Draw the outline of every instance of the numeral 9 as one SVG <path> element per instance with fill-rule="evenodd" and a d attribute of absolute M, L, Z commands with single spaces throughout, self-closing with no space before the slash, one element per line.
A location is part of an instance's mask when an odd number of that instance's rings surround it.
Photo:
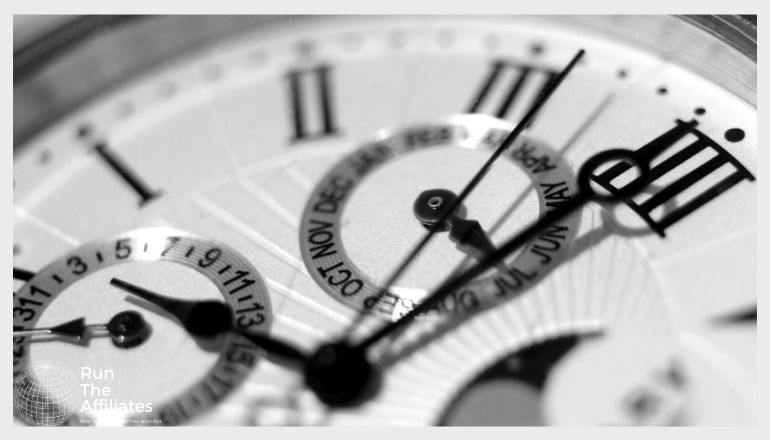
<path fill-rule="evenodd" d="M 221 250 L 218 248 L 212 248 L 205 253 L 203 258 L 199 259 L 198 264 L 200 267 L 205 268 L 210 266 L 216 262 L 220 258 L 221 254 Z"/>

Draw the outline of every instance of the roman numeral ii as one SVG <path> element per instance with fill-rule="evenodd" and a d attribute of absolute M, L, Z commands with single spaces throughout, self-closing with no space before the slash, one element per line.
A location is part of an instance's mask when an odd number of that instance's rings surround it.
<path fill-rule="evenodd" d="M 286 75 L 286 79 L 291 119 L 291 126 L 292 132 L 291 141 L 295 142 L 316 139 L 337 134 L 339 131 L 336 125 L 331 83 L 332 69 L 324 64 L 313 68 L 298 70 L 292 70 Z"/>

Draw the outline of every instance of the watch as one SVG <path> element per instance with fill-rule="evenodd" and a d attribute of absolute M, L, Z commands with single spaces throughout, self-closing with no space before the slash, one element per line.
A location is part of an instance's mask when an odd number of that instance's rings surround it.
<path fill-rule="evenodd" d="M 52 425 L 303 425 L 752 425 L 757 419 L 756 321 L 757 221 L 756 16 L 555 16 L 61 16 L 26 38 L 30 17 L 15 16 L 13 261 L 14 265 L 14 419 L 17 424 Z M 191 321 L 162 304 L 224 303 L 236 328 L 284 341 L 306 354 L 339 337 L 363 338 L 406 316 L 447 279 L 489 259 L 511 237 L 573 202 L 587 183 L 579 171 L 603 152 L 620 149 L 648 161 L 642 164 L 617 159 L 591 170 L 590 190 L 608 199 L 643 177 L 642 191 L 615 204 L 589 202 L 541 229 L 524 244 L 433 304 L 368 356 L 382 377 L 375 391 L 356 404 L 334 405 L 309 383 L 307 371 L 288 367 L 266 347 L 231 332 L 210 337 L 191 331 Z M 196 323 L 216 321 L 206 313 Z"/>

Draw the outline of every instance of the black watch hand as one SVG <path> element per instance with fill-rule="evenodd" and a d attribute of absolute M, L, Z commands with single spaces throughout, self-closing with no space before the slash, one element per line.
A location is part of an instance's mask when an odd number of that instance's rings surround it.
<path fill-rule="evenodd" d="M 594 155 L 585 162 L 578 173 L 578 192 L 565 203 L 548 212 L 545 216 L 509 240 L 474 266 L 450 278 L 433 291 L 424 301 L 398 320 L 385 325 L 376 332 L 356 345 L 344 339 L 322 345 L 311 358 L 305 373 L 306 383 L 324 402 L 338 406 L 355 405 L 375 392 L 380 375 L 379 369 L 368 359 L 368 352 L 372 345 L 406 327 L 417 316 L 432 307 L 444 297 L 480 275 L 539 234 L 545 228 L 565 217 L 590 201 L 618 202 L 630 198 L 642 191 L 651 180 L 650 163 L 660 152 L 653 146 L 668 141 L 658 137 L 643 148 L 636 151 L 621 149 L 608 150 Z M 626 168 L 637 167 L 638 177 L 620 188 L 613 188 L 608 195 L 597 193 L 592 186 L 595 171 L 613 161 Z"/>
<path fill-rule="evenodd" d="M 44 328 L 27 329 L 13 330 L 13 336 L 16 337 L 32 336 L 43 335 L 63 336 L 78 340 L 84 337 L 88 332 L 90 326 L 85 325 L 85 318 L 81 317 L 58 325 Z"/>
<path fill-rule="evenodd" d="M 602 152 L 590 158 L 581 168 L 578 175 L 578 192 L 567 202 L 548 212 L 545 216 L 518 234 L 470 268 L 450 278 L 433 291 L 426 299 L 398 320 L 385 325 L 360 343 L 354 344 L 344 339 L 322 345 L 311 357 L 305 369 L 305 382 L 323 402 L 333 406 L 349 406 L 358 404 L 375 392 L 380 378 L 380 370 L 369 360 L 368 352 L 372 345 L 406 327 L 419 315 L 432 307 L 446 296 L 474 279 L 541 233 L 543 229 L 558 221 L 592 200 L 597 201 L 615 202 L 627 199 L 640 192 L 649 182 L 651 157 L 629 150 L 616 149 Z M 611 161 L 629 162 L 637 167 L 639 175 L 635 180 L 607 195 L 598 194 L 592 188 L 591 180 L 595 171 Z"/>
<path fill-rule="evenodd" d="M 161 295 L 117 278 L 112 278 L 110 284 L 156 305 L 172 315 L 178 320 L 189 334 L 200 337 L 210 337 L 230 330 L 232 326 L 232 316 L 226 305 L 217 301 L 199 301 L 181 300 Z"/>
<path fill-rule="evenodd" d="M 88 345 L 95 332 L 100 332 L 111 337 L 114 344 L 121 348 L 132 348 L 146 341 L 151 333 L 151 328 L 138 312 L 129 310 L 118 313 L 105 324 L 85 324 L 85 318 L 81 317 L 55 326 L 31 329 L 14 329 L 13 336 L 18 337 L 41 336 L 39 335 L 64 337 L 82 345 Z"/>
<path fill-rule="evenodd" d="M 180 300 L 156 293 L 117 278 L 112 278 L 110 284 L 158 306 L 175 317 L 182 325 L 189 334 L 195 337 L 210 337 L 229 332 L 233 332 L 248 338 L 258 346 L 270 354 L 277 356 L 289 362 L 294 366 L 304 366 L 307 362 L 308 357 L 294 346 L 286 342 L 260 333 L 250 332 L 233 325 L 233 316 L 229 307 L 225 304 L 216 300 L 202 301 Z"/>
<path fill-rule="evenodd" d="M 384 282 L 382 287 L 374 294 L 372 305 L 357 315 L 341 339 L 321 345 L 311 356 L 305 368 L 305 383 L 323 402 L 331 406 L 350 406 L 358 404 L 375 392 L 380 378 L 379 370 L 368 360 L 367 353 L 368 345 L 355 345 L 347 340 L 371 309 L 379 302 L 410 265 L 419 253 L 423 249 L 478 185 L 494 164 L 530 124 L 540 110 L 582 57 L 585 51 L 581 49 L 561 72 L 556 75 L 528 111 L 465 187 L 435 222 L 436 227 L 429 227 L 428 233 L 415 246 Z M 466 231 L 456 231 L 460 236 L 461 241 L 467 239 L 467 233 L 475 229 L 472 224 L 465 223 Z M 500 259 L 490 260 L 491 256 L 501 253 L 499 249 L 485 256 L 483 261 L 497 261 Z M 416 315 L 408 314 L 404 317 L 412 317 Z M 397 325 L 400 329 L 403 323 Z"/>
<path fill-rule="evenodd" d="M 441 219 L 446 216 L 445 210 L 453 205 L 458 196 L 452 191 L 444 189 L 431 189 L 421 193 L 415 201 L 413 208 L 414 214 L 418 221 L 428 228 L 435 228 L 439 230 L 448 230 L 450 239 L 456 243 L 460 249 L 478 260 L 482 259 L 486 255 L 493 252 L 496 248 L 487 233 L 478 221 L 462 218 L 458 211 L 464 210 L 462 206 L 454 213 L 450 213 L 445 223 L 439 223 Z"/>
<path fill-rule="evenodd" d="M 454 202 L 448 208 L 437 222 L 439 224 L 444 224 L 447 220 L 467 198 L 471 192 L 475 189 L 494 164 L 532 122 L 537 114 L 582 57 L 586 51 L 581 48 L 562 71 L 557 74 L 538 97 L 532 106 L 503 141 L 460 193 Z M 422 239 L 409 253 L 388 278 L 383 282 L 383 286 L 375 294 L 373 304 L 369 309 L 364 309 L 354 320 L 350 325 L 346 334 L 348 338 L 363 318 L 384 296 L 405 271 L 420 252 L 440 229 L 431 227 L 429 231 Z"/>
<path fill-rule="evenodd" d="M 647 185 L 650 175 L 650 157 L 631 150 L 615 149 L 601 152 L 588 159 L 581 168 L 578 175 L 578 192 L 568 201 L 550 212 L 515 236 L 470 268 L 446 280 L 423 301 L 398 320 L 387 324 L 358 344 L 352 347 L 363 352 L 379 341 L 402 329 L 418 316 L 433 307 L 445 297 L 483 273 L 541 233 L 543 229 L 562 219 L 590 201 L 617 202 L 636 195 Z M 591 182 L 595 170 L 612 161 L 629 162 L 638 168 L 639 176 L 625 186 L 608 195 L 602 195 L 594 191 Z"/>

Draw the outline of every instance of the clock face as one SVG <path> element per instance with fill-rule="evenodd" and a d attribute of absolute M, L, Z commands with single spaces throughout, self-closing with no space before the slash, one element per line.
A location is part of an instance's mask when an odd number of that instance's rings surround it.
<path fill-rule="evenodd" d="M 87 360 L 95 365 L 64 364 L 80 385 L 82 367 L 109 369 L 113 359 L 124 356 L 144 369 L 118 377 L 114 399 L 151 400 L 156 409 L 178 404 L 175 418 L 145 417 L 160 422 L 206 424 L 630 424 L 754 424 L 756 415 L 756 106 L 731 85 L 675 61 L 711 53 L 715 64 L 727 49 L 707 38 L 673 56 L 614 37 L 600 29 L 629 30 L 638 18 L 596 19 L 605 27 L 551 17 L 340 17 L 269 18 L 230 37 L 173 56 L 114 87 L 25 140 L 14 149 L 14 330 L 50 327 L 85 315 L 89 323 L 106 323 L 118 310 L 139 311 L 154 329 L 144 348 L 115 348 L 108 337 L 77 345 L 63 340 L 24 340 L 18 372 L 32 360 L 60 365 L 62 358 Z M 129 300 L 108 282 L 110 277 L 131 277 L 184 300 L 222 298 L 213 277 L 156 258 L 101 268 L 44 302 L 33 294 L 53 266 L 77 272 L 76 256 L 98 266 L 96 249 L 123 255 L 116 238 L 143 227 L 172 228 L 205 243 L 222 243 L 244 267 L 227 266 L 201 245 L 179 259 L 212 264 L 210 271 L 249 271 L 239 279 L 263 284 L 270 333 L 309 351 L 346 331 L 359 312 L 368 315 L 357 336 L 404 315 L 451 274 L 472 264 L 527 226 L 567 202 L 577 193 L 576 174 L 589 157 L 615 147 L 651 154 L 650 181 L 641 193 L 618 205 L 589 204 L 546 229 L 513 254 L 423 315 L 382 355 L 383 383 L 377 394 L 363 404 L 343 409 L 328 409 L 304 387 L 302 375 L 266 359 L 249 363 L 245 377 L 205 403 L 187 391 L 206 382 L 225 349 L 205 352 L 168 317 Z M 516 142 L 505 152 L 455 214 L 379 301 L 375 294 L 427 230 L 415 206 L 438 207 L 465 186 L 580 48 L 587 52 Z M 618 161 L 594 172 L 594 189 L 612 194 L 635 177 L 635 168 Z M 452 231 L 457 224 L 478 228 L 476 240 L 457 240 Z M 94 424 L 125 423 L 127 412 L 88 419 Z M 162 348 L 185 346 L 184 366 Z M 651 16 L 651 21 L 689 29 L 684 21 Z M 245 294 L 226 298 L 236 312 Z M 18 423 L 31 421 L 17 410 Z M 146 42 L 168 37 L 148 34 Z"/>

